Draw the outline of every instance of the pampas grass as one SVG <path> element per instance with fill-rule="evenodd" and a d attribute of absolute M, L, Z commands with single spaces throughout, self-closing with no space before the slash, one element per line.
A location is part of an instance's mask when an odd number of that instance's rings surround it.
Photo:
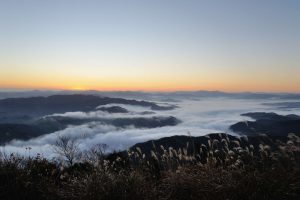
<path fill-rule="evenodd" d="M 66 163 L 56 159 L 52 160 L 47 160 L 38 155 L 34 158 L 30 157 L 23 157 L 14 154 L 8 155 L 2 152 L 0 158 L 0 199 L 62 199 L 66 200 L 81 199 L 91 200 L 114 199 L 160 199 L 164 200 L 195 199 L 211 200 L 209 199 L 299 199 L 300 179 L 300 138 L 294 134 L 289 134 L 286 141 L 274 141 L 266 135 L 258 136 L 264 138 L 259 145 L 249 144 L 249 138 L 243 137 L 239 139 L 230 140 L 227 135 L 221 133 L 216 140 L 206 136 L 209 143 L 198 146 L 189 141 L 185 147 L 176 149 L 172 147 L 156 146 L 154 140 L 150 156 L 139 147 L 128 150 L 126 154 L 117 152 L 110 155 L 105 154 L 106 145 L 102 145 L 92 148 L 90 152 L 81 153 L 80 161 L 72 162 L 66 154 Z M 193 147 L 193 152 L 188 151 L 189 147 Z M 263 141 L 271 141 L 272 146 Z"/>

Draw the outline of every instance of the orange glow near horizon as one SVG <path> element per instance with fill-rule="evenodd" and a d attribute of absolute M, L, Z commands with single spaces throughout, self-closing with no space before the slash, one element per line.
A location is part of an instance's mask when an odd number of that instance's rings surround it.
<path fill-rule="evenodd" d="M 0 89 L 22 89 L 26 90 L 30 89 L 51 90 L 74 90 L 79 91 L 88 90 L 111 91 L 156 91 L 160 92 L 183 91 L 194 91 L 201 90 L 233 92 L 300 92 L 300 79 L 295 79 L 297 73 L 292 71 L 290 74 L 284 73 L 279 70 L 275 71 L 262 70 L 254 77 L 247 75 L 253 73 L 252 71 L 227 70 L 213 69 L 210 67 L 202 68 L 191 67 L 189 71 L 179 68 L 173 68 L 167 66 L 164 68 L 153 69 L 146 68 L 142 69 L 134 68 L 117 68 L 99 72 L 99 70 L 92 68 L 65 68 L 53 67 L 47 73 L 47 68 L 36 68 L 29 70 L 29 67 L 2 68 L 0 76 Z"/>
<path fill-rule="evenodd" d="M 12 1 L 2 1 L 0 11 L 3 21 L 0 26 L 0 89 L 7 89 L 74 90 L 78 91 L 89 90 L 116 91 L 193 91 L 200 90 L 234 92 L 300 92 L 300 33 L 300 13 L 297 8 L 300 4 L 293 2 L 277 2 L 273 4 L 260 2 L 236 3 L 205 1 L 194 1 L 190 2 L 180 1 L 174 3 L 170 0 L 157 3 L 146 1 L 131 4 L 122 0 L 116 4 L 110 1 L 76 2 L 70 0 L 62 2 L 46 1 L 42 3 L 31 2 L 19 3 Z"/>
<path fill-rule="evenodd" d="M 75 90 L 79 91 L 88 90 L 111 91 L 157 91 L 161 92 L 182 91 L 211 90 L 210 91 L 217 90 L 231 92 L 243 92 L 247 91 L 254 92 L 300 92 L 300 85 L 292 82 L 268 81 L 258 81 L 252 82 L 248 80 L 235 80 L 230 78 L 223 80 L 219 77 L 212 79 L 198 80 L 194 77 L 189 77 L 185 79 L 179 79 L 175 77 L 174 81 L 170 78 L 164 81 L 163 78 L 154 80 L 145 78 L 144 80 L 138 79 L 128 79 L 122 78 L 93 79 L 86 80 L 78 77 L 72 77 L 56 76 L 58 77 L 50 76 L 34 76 L 16 77 L 10 76 L 9 80 L 2 78 L 0 81 L 0 89 L 21 89 L 62 90 Z"/>
<path fill-rule="evenodd" d="M 293 92 L 298 93 L 300 90 L 298 86 L 292 87 L 289 85 L 270 85 L 261 85 L 263 84 L 255 85 L 232 84 L 216 83 L 214 84 L 190 85 L 155 82 L 157 83 L 148 83 L 128 82 L 118 83 L 100 82 L 94 85 L 84 84 L 79 84 L 75 82 L 65 83 L 65 84 L 58 82 L 53 81 L 53 83 L 41 82 L 39 84 L 35 83 L 14 83 L 16 84 L 2 83 L 0 80 L 0 89 L 12 89 L 29 90 L 33 89 L 46 90 L 67 90 L 84 91 L 88 90 L 109 91 L 135 91 L 162 92 L 185 91 L 196 91 L 201 90 L 214 91 L 237 92 Z"/>

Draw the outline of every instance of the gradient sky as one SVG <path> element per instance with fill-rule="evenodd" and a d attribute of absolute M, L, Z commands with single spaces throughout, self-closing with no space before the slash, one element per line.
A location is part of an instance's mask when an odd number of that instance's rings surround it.
<path fill-rule="evenodd" d="M 105 1 L 77 0 L 25 0 L 21 1 L 9 0 L 0 0 L 0 88 L 35 89 L 88 89 L 111 90 L 207 90 L 242 91 L 275 91 L 300 92 L 300 0 L 250 0 L 246 1 L 238 0 L 201 1 L 183 0 L 109 0 Z"/>

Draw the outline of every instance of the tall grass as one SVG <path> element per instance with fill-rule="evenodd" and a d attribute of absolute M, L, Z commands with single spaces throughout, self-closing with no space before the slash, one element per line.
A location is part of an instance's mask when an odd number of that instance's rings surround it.
<path fill-rule="evenodd" d="M 2 154 L 0 161 L 0 199 L 76 199 L 96 200 L 110 199 L 205 199 L 299 199 L 300 183 L 300 138 L 294 134 L 290 134 L 285 141 L 281 140 L 275 141 L 264 135 L 258 145 L 251 144 L 247 137 L 231 139 L 225 134 L 220 134 L 218 138 L 207 136 L 207 144 L 196 145 L 191 141 L 184 147 L 176 149 L 171 147 L 157 146 L 154 141 L 151 153 L 143 152 L 141 148 L 130 149 L 127 153 L 117 153 L 106 155 L 104 151 L 106 147 L 101 145 L 85 153 L 80 152 L 80 160 L 65 163 L 55 160 L 47 160 L 38 155 L 34 158 Z M 192 147 L 193 151 L 188 150 Z"/>

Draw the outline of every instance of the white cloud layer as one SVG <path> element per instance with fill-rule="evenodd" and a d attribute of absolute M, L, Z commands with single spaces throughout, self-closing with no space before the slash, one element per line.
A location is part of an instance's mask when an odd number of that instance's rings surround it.
<path fill-rule="evenodd" d="M 92 122 L 78 126 L 71 126 L 61 131 L 59 131 L 27 141 L 14 140 L 1 149 L 8 153 L 15 152 L 24 155 L 35 155 L 39 153 L 48 158 L 55 156 L 52 146 L 55 142 L 58 135 L 68 136 L 77 139 L 82 150 L 87 150 L 94 145 L 101 143 L 109 144 L 110 150 L 122 150 L 127 148 L 136 143 L 168 136 L 177 135 L 187 135 L 188 131 L 193 136 L 199 136 L 216 132 L 225 132 L 234 134 L 228 130 L 230 125 L 242 120 L 251 120 L 247 117 L 240 116 L 240 114 L 247 112 L 275 112 L 279 114 L 296 114 L 300 115 L 300 109 L 286 110 L 283 109 L 279 110 L 277 108 L 264 105 L 261 103 L 276 102 L 275 100 L 248 100 L 220 98 L 205 98 L 201 100 L 188 100 L 175 103 L 179 106 L 176 110 L 162 111 L 155 111 L 156 114 L 148 115 L 142 115 L 138 113 L 149 110 L 142 107 L 125 105 L 119 105 L 129 110 L 129 113 L 110 114 L 102 111 L 98 111 L 86 113 L 82 112 L 73 112 L 55 115 L 86 119 L 91 118 L 109 118 L 136 117 L 163 116 L 174 116 L 183 122 L 175 126 L 168 126 L 159 128 L 147 129 L 137 129 L 132 126 L 121 129 L 110 125 L 106 125 L 99 122 Z M 29 146 L 33 149 L 29 151 L 24 149 Z"/>

